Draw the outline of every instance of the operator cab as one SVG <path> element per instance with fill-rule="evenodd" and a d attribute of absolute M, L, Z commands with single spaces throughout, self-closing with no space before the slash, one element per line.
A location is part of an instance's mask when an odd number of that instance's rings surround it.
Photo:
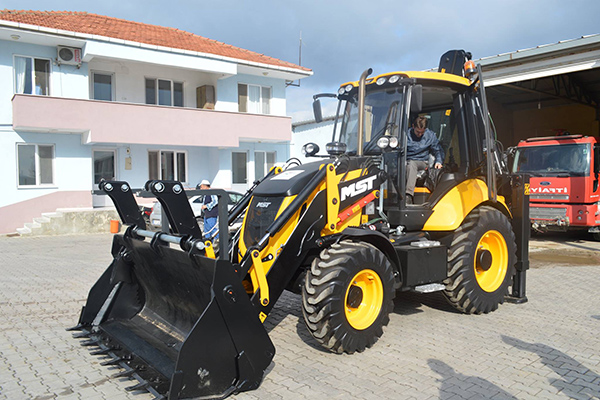
<path fill-rule="evenodd" d="M 430 216 L 434 205 L 450 190 L 469 177 L 484 176 L 487 172 L 486 157 L 481 150 L 486 148 L 486 127 L 483 122 L 487 117 L 487 108 L 475 81 L 464 77 L 452 69 L 452 73 L 410 72 L 399 72 L 387 73 L 364 80 L 364 94 L 362 140 L 359 139 L 360 82 L 351 82 L 341 85 L 336 95 L 315 95 L 315 119 L 319 122 L 320 110 L 319 97 L 338 97 L 338 104 L 332 141 L 328 146 L 337 152 L 329 155 L 343 154 L 371 156 L 382 164 L 380 168 L 386 172 L 388 178 L 382 186 L 383 208 L 391 225 L 402 225 L 416 229 Z M 427 119 L 427 128 L 434 132 L 443 152 L 442 169 L 434 170 L 432 159 L 428 169 L 420 174 L 415 191 L 413 204 L 406 204 L 406 189 L 407 137 L 414 119 L 421 115 Z M 444 72 L 441 62 L 439 72 Z M 468 70 L 460 68 L 460 74 Z M 358 147 L 362 141 L 362 151 Z"/>

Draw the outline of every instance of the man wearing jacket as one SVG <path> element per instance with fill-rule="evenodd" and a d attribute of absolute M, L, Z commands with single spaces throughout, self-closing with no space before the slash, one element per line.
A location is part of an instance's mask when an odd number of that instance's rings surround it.
<path fill-rule="evenodd" d="M 210 240 L 213 235 L 218 229 L 217 225 L 218 209 L 218 197 L 215 195 L 205 195 L 202 207 L 204 211 L 204 240 Z M 200 189 L 205 190 L 210 188 L 210 182 L 207 180 L 203 180 L 200 184 Z M 215 238 L 218 239 L 218 233 Z"/>
<path fill-rule="evenodd" d="M 428 168 L 429 155 L 432 154 L 435 158 L 434 168 L 438 169 L 442 168 L 444 153 L 435 133 L 431 130 L 427 128 L 427 118 L 421 114 L 415 118 L 407 136 L 407 169 L 406 192 L 406 204 L 412 204 L 417 177 L 417 172 Z"/>

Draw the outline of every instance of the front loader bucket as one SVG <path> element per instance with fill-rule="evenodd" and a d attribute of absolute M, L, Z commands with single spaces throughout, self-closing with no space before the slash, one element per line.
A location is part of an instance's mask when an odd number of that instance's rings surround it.
<path fill-rule="evenodd" d="M 145 241 L 130 230 L 123 235 L 116 235 L 113 244 L 113 262 L 91 290 L 77 328 L 85 332 L 75 335 L 92 339 L 81 344 L 96 344 L 102 348 L 95 353 L 113 355 L 114 359 L 104 364 L 117 364 L 126 369 L 120 376 L 132 375 L 141 380 L 132 390 L 144 388 L 172 399 L 201 398 L 223 398 L 233 393 L 257 388 L 276 351 L 232 264 L 227 260 L 206 258 L 194 246 L 188 252 L 173 248 L 161 240 L 161 234 L 157 234 L 151 241 Z"/>

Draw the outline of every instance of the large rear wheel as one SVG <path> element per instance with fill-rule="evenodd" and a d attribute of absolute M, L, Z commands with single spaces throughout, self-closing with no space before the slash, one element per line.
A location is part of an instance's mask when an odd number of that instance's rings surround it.
<path fill-rule="evenodd" d="M 503 301 L 515 273 L 516 251 L 515 237 L 510 222 L 506 216 L 499 211 L 489 206 L 482 206 L 472 211 L 467 217 L 463 223 L 454 233 L 449 250 L 448 266 L 449 272 L 444 293 L 451 304 L 460 311 L 471 314 L 487 313 L 496 310 Z"/>
<path fill-rule="evenodd" d="M 393 300 L 395 296 L 393 267 L 385 255 L 375 247 L 367 243 L 357 243 L 349 241 L 343 241 L 322 251 L 319 258 L 315 259 L 307 273 L 302 291 L 304 319 L 311 334 L 321 345 L 335 353 L 348 353 L 361 352 L 374 344 L 383 333 L 383 327 L 389 323 L 389 314 L 393 309 Z"/>

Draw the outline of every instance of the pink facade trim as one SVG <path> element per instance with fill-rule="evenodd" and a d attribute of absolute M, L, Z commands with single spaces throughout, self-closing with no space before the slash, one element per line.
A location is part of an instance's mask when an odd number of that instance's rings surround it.
<path fill-rule="evenodd" d="M 33 222 L 33 218 L 42 217 L 41 213 L 54 212 L 59 208 L 92 208 L 92 196 L 90 191 L 60 191 L 19 202 L 11 205 L 0 207 L 0 234 L 15 232 L 17 228 L 22 228 L 26 222 Z"/>
<path fill-rule="evenodd" d="M 13 98 L 13 130 L 18 131 L 48 132 L 57 133 L 83 133 L 83 142 L 87 144 L 96 143 L 107 143 L 233 147 L 239 147 L 240 139 L 273 142 L 291 141 L 291 117 L 249 114 L 199 109 L 168 107 L 148 105 L 16 94 Z"/>

